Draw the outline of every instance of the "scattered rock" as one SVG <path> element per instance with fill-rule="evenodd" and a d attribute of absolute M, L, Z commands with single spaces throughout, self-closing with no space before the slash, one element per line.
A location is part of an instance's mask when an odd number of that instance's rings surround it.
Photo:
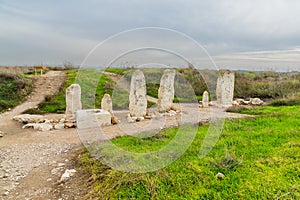
<path fill-rule="evenodd" d="M 144 117 L 137 117 L 136 121 L 139 122 L 139 121 L 143 121 L 144 119 Z"/>
<path fill-rule="evenodd" d="M 173 110 L 169 110 L 171 111 L 168 111 L 169 116 L 174 116 L 178 113 L 177 112 Z"/>
<path fill-rule="evenodd" d="M 64 129 L 65 125 L 64 123 L 59 123 L 54 125 L 54 129 L 55 129 L 59 130 Z"/>
<path fill-rule="evenodd" d="M 216 178 L 219 178 L 217 179 L 222 180 L 225 176 L 225 175 L 219 172 L 218 174 L 217 172 Z"/>
<path fill-rule="evenodd" d="M 66 166 L 65 165 L 65 163 L 58 163 L 58 167 Z"/>
<path fill-rule="evenodd" d="M 65 128 L 72 128 L 76 127 L 76 124 L 72 122 L 65 122 L 64 125 Z"/>
<path fill-rule="evenodd" d="M 41 115 L 35 115 L 25 114 L 21 114 L 23 115 L 18 115 L 13 117 L 13 120 L 18 121 L 18 122 L 27 124 L 28 123 L 41 123 L 45 121 L 44 117 Z"/>
<path fill-rule="evenodd" d="M 117 117 L 113 116 L 112 118 L 111 116 L 111 124 L 113 124 L 114 125 L 119 123 L 119 119 L 118 121 Z"/>
<path fill-rule="evenodd" d="M 77 172 L 76 171 L 75 169 L 66 169 L 66 170 L 62 175 L 60 181 L 61 182 L 63 182 L 67 181 L 70 177 L 75 176 L 73 175 Z"/>
<path fill-rule="evenodd" d="M 239 105 L 248 105 L 249 103 L 250 102 L 243 99 L 237 99 L 235 100 L 238 104 Z"/>
<path fill-rule="evenodd" d="M 151 115 L 145 115 L 144 118 L 147 119 L 151 119 Z"/>
<path fill-rule="evenodd" d="M 259 106 L 264 104 L 264 101 L 260 100 L 262 99 L 256 98 L 250 98 L 250 104 L 252 105 Z"/>
<path fill-rule="evenodd" d="M 22 127 L 23 129 L 28 128 L 33 128 L 35 130 L 44 131 L 48 131 L 53 129 L 53 125 L 49 122 L 44 122 L 46 123 L 29 123 L 25 125 Z"/>

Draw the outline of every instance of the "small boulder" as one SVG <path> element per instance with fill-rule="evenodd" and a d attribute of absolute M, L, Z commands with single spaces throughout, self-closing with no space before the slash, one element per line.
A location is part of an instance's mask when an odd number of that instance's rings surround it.
<path fill-rule="evenodd" d="M 60 181 L 61 182 L 63 182 L 67 181 L 70 177 L 75 176 L 73 175 L 77 172 L 76 171 L 75 169 L 66 169 L 66 170 L 62 175 Z"/>
<path fill-rule="evenodd" d="M 4 132 L 0 131 L 0 138 L 4 136 Z"/>
<path fill-rule="evenodd" d="M 117 117 L 113 116 L 112 118 L 111 116 L 111 124 L 113 124 L 114 125 L 119 123 L 119 119 L 118 121 Z"/>
<path fill-rule="evenodd" d="M 65 126 L 64 123 L 59 123 L 54 125 L 54 129 L 55 129 L 59 130 L 64 129 Z"/>
<path fill-rule="evenodd" d="M 221 180 L 226 176 L 224 174 L 219 172 L 218 174 L 217 172 L 216 178 L 220 180 Z"/>
<path fill-rule="evenodd" d="M 13 120 L 18 121 L 18 122 L 27 124 L 28 123 L 41 123 L 45 121 L 44 117 L 41 115 L 35 115 L 25 114 L 21 114 L 23 115 L 18 115 L 13 117 Z"/>
<path fill-rule="evenodd" d="M 251 98 L 250 100 L 250 104 L 255 106 L 259 106 L 264 104 L 264 101 L 260 100 L 262 99 L 256 98 Z"/>
<path fill-rule="evenodd" d="M 25 125 L 22 127 L 23 129 L 28 128 L 33 128 L 35 130 L 44 131 L 48 131 L 53 129 L 53 125 L 49 122 L 44 122 L 46 123 L 29 123 Z"/>
<path fill-rule="evenodd" d="M 76 127 L 76 124 L 72 122 L 65 122 L 64 125 L 64 127 L 68 128 L 72 128 Z"/>
<path fill-rule="evenodd" d="M 249 103 L 250 102 L 243 100 L 245 99 L 238 99 L 234 100 L 239 104 L 237 105 L 248 105 Z"/>

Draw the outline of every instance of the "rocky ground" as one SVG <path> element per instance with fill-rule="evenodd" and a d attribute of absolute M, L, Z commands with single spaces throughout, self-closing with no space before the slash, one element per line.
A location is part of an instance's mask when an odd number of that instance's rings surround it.
<path fill-rule="evenodd" d="M 46 74 L 37 78 L 34 91 L 25 102 L 9 112 L 0 115 L 0 131 L 4 131 L 4 136 L 0 138 L 0 199 L 84 199 L 90 188 L 87 175 L 81 172 L 77 172 L 71 177 L 65 181 L 61 181 L 61 177 L 67 169 L 76 169 L 76 161 L 79 155 L 78 151 L 83 148 L 82 144 L 76 129 L 68 129 L 45 131 L 43 132 L 30 129 L 22 129 L 22 124 L 12 120 L 14 116 L 19 114 L 29 108 L 36 106 L 42 101 L 46 95 L 51 95 L 58 91 L 65 79 L 64 73 L 57 71 L 51 71 Z M 215 118 L 226 117 L 243 117 L 242 115 L 225 113 L 223 109 L 211 108 L 199 108 L 199 105 L 178 105 L 179 112 L 169 113 L 163 116 L 156 116 L 152 119 L 136 123 L 128 123 L 126 117 L 129 111 L 118 111 L 114 114 L 122 121 L 117 125 L 104 127 L 105 139 L 109 139 L 118 136 L 126 134 L 132 135 L 140 133 L 142 131 L 157 130 L 168 127 L 177 126 L 183 123 L 189 122 L 193 123 L 201 121 L 206 122 Z M 55 115 L 47 115 L 48 119 L 62 117 Z M 115 77 L 116 80 L 121 77 Z"/>

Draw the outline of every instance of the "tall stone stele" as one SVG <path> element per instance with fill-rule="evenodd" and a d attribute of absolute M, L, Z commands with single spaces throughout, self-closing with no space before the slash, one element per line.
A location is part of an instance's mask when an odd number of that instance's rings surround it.
<path fill-rule="evenodd" d="M 209 107 L 209 93 L 206 91 L 204 91 L 202 98 L 202 107 L 205 108 Z"/>
<path fill-rule="evenodd" d="M 217 86 L 216 91 L 217 101 L 219 105 L 219 106 L 226 107 L 231 106 L 232 104 L 234 93 L 235 75 L 233 72 L 227 71 L 221 71 L 220 70 L 219 75 L 217 82 Z"/>
<path fill-rule="evenodd" d="M 66 120 L 69 121 L 75 121 L 76 119 L 76 111 L 82 109 L 81 98 L 81 88 L 79 84 L 73 84 L 67 88 L 66 91 Z"/>
<path fill-rule="evenodd" d="M 174 91 L 175 93 L 174 86 L 174 81 L 176 73 L 175 70 L 166 69 L 160 81 L 160 86 L 158 92 L 158 108 L 159 112 L 166 112 L 170 110 L 172 106 L 174 97 Z"/>
<path fill-rule="evenodd" d="M 111 115 L 112 117 L 113 115 L 113 106 L 111 96 L 108 94 L 104 94 L 104 95 L 101 101 L 101 109 L 104 110 L 108 111 Z"/>
<path fill-rule="evenodd" d="M 141 70 L 137 70 L 133 72 L 131 79 L 130 91 L 129 100 L 129 108 L 130 116 L 133 117 L 144 117 L 146 114 L 147 110 L 147 106 L 146 87 L 146 83 L 144 74 Z"/>

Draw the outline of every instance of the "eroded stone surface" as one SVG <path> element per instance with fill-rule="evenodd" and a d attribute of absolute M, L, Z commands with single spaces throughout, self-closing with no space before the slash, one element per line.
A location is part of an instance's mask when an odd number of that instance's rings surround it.
<path fill-rule="evenodd" d="M 37 115 L 25 114 L 21 114 L 23 115 L 18 115 L 13 117 L 13 120 L 17 121 L 21 123 L 40 123 L 45 121 L 43 116 L 41 115 Z"/>
<path fill-rule="evenodd" d="M 166 70 L 165 70 L 163 75 L 160 81 L 160 86 L 158 92 L 158 108 L 159 112 L 166 112 L 170 110 L 172 106 L 174 97 L 174 84 L 175 74 L 176 76 L 175 70 L 172 70 L 168 69 Z"/>
<path fill-rule="evenodd" d="M 111 125 L 111 114 L 107 111 L 100 109 L 89 109 L 87 110 L 81 110 L 77 111 L 77 126 L 79 129 L 90 128 L 94 127 L 95 126 L 104 126 Z"/>
<path fill-rule="evenodd" d="M 133 74 L 131 80 L 130 90 L 129 101 L 129 111 L 131 116 L 134 117 L 143 117 L 145 114 L 146 116 L 147 106 L 146 87 L 146 83 L 144 73 L 140 70 L 135 70 Z"/>
<path fill-rule="evenodd" d="M 253 105 L 258 106 L 259 105 L 263 105 L 264 103 L 265 102 L 258 98 L 250 98 L 250 104 Z"/>
<path fill-rule="evenodd" d="M 209 93 L 206 91 L 204 91 L 202 98 L 202 107 L 205 108 L 209 107 Z"/>
<path fill-rule="evenodd" d="M 108 111 L 112 116 L 113 112 L 113 106 L 111 96 L 108 94 L 104 94 L 104 95 L 101 102 L 101 109 L 104 110 Z"/>
<path fill-rule="evenodd" d="M 76 111 L 82 109 L 81 98 L 81 88 L 79 84 L 73 84 L 67 88 L 66 91 L 66 120 L 69 121 L 75 121 L 76 119 Z"/>
<path fill-rule="evenodd" d="M 226 72 L 220 72 L 217 82 L 217 86 L 216 90 L 217 100 L 219 105 L 224 107 L 231 106 L 232 104 L 234 92 L 234 87 L 235 77 L 234 73 L 229 71 L 224 71 Z"/>

